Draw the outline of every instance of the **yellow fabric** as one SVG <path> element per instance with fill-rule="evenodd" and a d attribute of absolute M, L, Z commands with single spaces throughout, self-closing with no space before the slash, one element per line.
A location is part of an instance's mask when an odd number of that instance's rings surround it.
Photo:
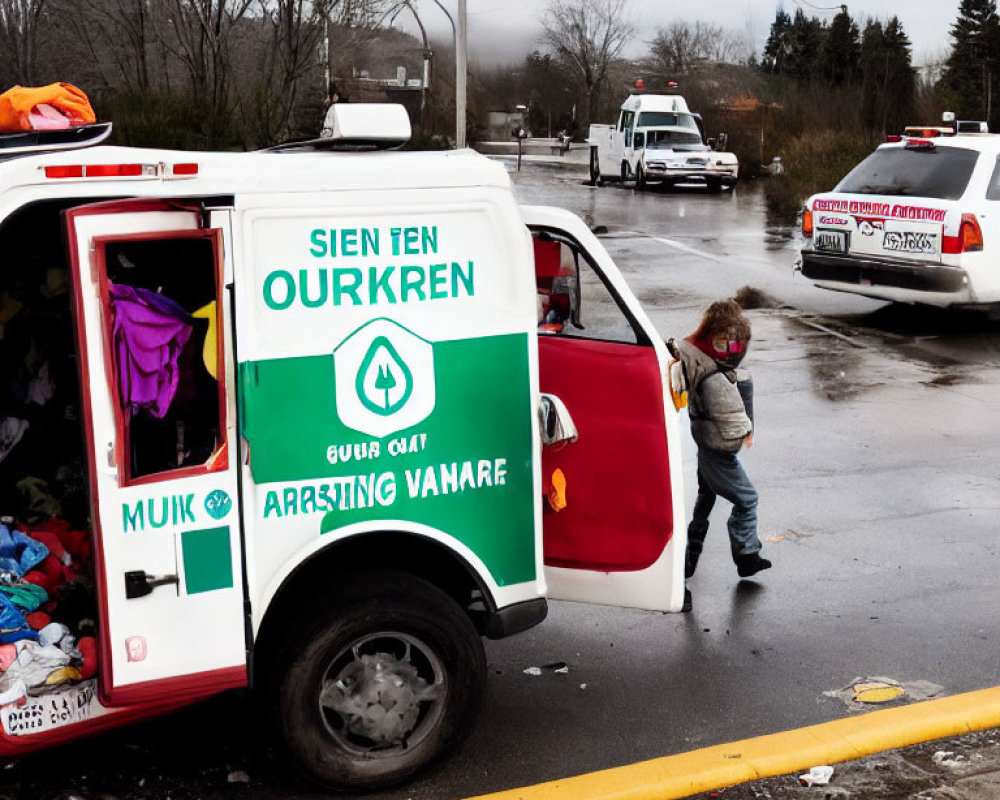
<path fill-rule="evenodd" d="M 567 504 L 566 492 L 567 482 L 564 474 L 560 469 L 556 469 L 552 474 L 550 484 L 550 489 L 548 495 L 548 501 L 553 511 L 558 512 L 566 508 Z"/>
<path fill-rule="evenodd" d="M 50 673 L 43 683 L 46 685 L 55 685 L 69 682 L 82 680 L 82 676 L 79 670 L 74 667 L 62 667 Z"/>
<path fill-rule="evenodd" d="M 77 87 L 67 83 L 54 83 L 41 87 L 29 87 L 15 86 L 0 95 L 0 133 L 18 133 L 32 130 L 29 118 L 32 109 L 41 104 L 51 105 L 69 118 L 71 125 L 90 124 L 96 122 L 96 117 L 85 93 Z"/>
<path fill-rule="evenodd" d="M 4 291 L 0 298 L 0 324 L 6 324 L 18 314 L 23 307 L 23 303 L 7 291 Z"/>
<path fill-rule="evenodd" d="M 203 359 L 206 369 L 218 381 L 218 361 L 216 301 L 213 301 L 193 312 L 192 317 L 208 319 L 208 328 L 203 347 Z"/>

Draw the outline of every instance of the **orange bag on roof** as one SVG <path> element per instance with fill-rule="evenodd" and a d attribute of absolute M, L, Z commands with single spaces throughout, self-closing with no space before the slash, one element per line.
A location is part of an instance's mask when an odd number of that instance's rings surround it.
<path fill-rule="evenodd" d="M 29 87 L 15 86 L 0 95 L 0 133 L 16 133 L 34 130 L 64 128 L 94 123 L 96 116 L 85 93 L 77 87 L 67 83 L 54 83 L 41 87 Z"/>

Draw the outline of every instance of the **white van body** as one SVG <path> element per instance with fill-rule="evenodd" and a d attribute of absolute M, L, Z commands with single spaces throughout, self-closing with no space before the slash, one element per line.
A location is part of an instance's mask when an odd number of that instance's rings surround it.
<path fill-rule="evenodd" d="M 601 245 L 578 217 L 558 209 L 516 206 L 505 169 L 474 153 L 323 152 L 306 146 L 282 152 L 199 153 L 101 146 L 0 158 L 0 244 L 9 253 L 43 242 L 48 269 L 67 269 L 71 289 L 65 300 L 75 335 L 63 344 L 78 366 L 81 460 L 86 468 L 97 599 L 99 672 L 60 695 L 76 708 L 69 717 L 47 716 L 53 695 L 31 695 L 0 709 L 0 755 L 17 755 L 173 709 L 225 689 L 251 685 L 269 698 L 293 763 L 325 787 L 373 788 L 401 781 L 449 751 L 473 715 L 486 679 L 480 636 L 506 637 L 543 620 L 547 597 L 677 611 L 683 602 L 684 509 L 677 416 L 662 378 L 668 357 L 662 340 Z M 207 321 L 193 361 L 198 372 L 197 419 L 147 419 L 132 400 L 126 375 L 123 293 L 166 296 Z M 541 296 L 571 304 L 576 325 L 538 330 Z M 25 286 L 38 279 L 28 258 L 7 260 Z M 550 431 L 576 429 L 579 438 L 553 438 Z M 395 688 L 375 691 L 388 674 Z M 377 709 L 369 698 L 391 694 Z"/>
<path fill-rule="evenodd" d="M 705 140 L 705 132 L 700 116 L 691 112 L 684 98 L 678 95 L 646 94 L 632 94 L 622 103 L 617 125 L 591 125 L 587 142 L 591 148 L 590 177 L 594 183 L 607 179 L 635 180 L 637 189 L 644 188 L 648 183 L 655 182 L 671 185 L 679 183 L 699 183 L 714 191 L 735 185 L 738 178 L 738 160 L 734 153 L 715 151 Z"/>

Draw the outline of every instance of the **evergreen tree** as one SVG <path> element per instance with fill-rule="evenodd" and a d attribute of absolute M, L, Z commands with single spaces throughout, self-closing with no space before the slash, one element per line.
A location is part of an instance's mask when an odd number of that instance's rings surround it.
<path fill-rule="evenodd" d="M 866 26 L 861 39 L 859 54 L 859 69 L 861 73 L 862 101 L 861 113 L 863 124 L 870 129 L 877 129 L 881 127 L 881 104 L 883 67 L 885 44 L 885 37 L 881 23 L 876 20 L 870 20 Z"/>
<path fill-rule="evenodd" d="M 961 0 L 958 18 L 952 27 L 951 34 L 954 41 L 942 81 L 946 100 L 959 117 L 989 120 L 992 129 L 998 116 L 993 98 L 1000 68 L 1000 18 L 997 13 L 996 0 Z"/>
<path fill-rule="evenodd" d="M 916 76 L 911 64 L 911 43 L 897 17 L 891 17 L 884 29 L 878 21 L 868 22 L 861 40 L 859 64 L 862 78 L 862 120 L 867 127 L 882 134 L 900 132 L 905 125 L 912 122 L 916 85 Z"/>
<path fill-rule="evenodd" d="M 785 73 L 802 83 L 809 83 L 819 72 L 819 61 L 822 45 L 826 32 L 821 22 L 815 18 L 807 18 L 800 8 L 796 13 L 791 26 L 790 35 L 790 52 L 786 61 Z"/>
<path fill-rule="evenodd" d="M 785 74 L 786 60 L 791 51 L 791 37 L 792 21 L 790 16 L 780 8 L 776 13 L 775 20 L 772 24 L 769 36 L 764 48 L 761 64 L 761 68 L 765 71 L 777 74 Z"/>
<path fill-rule="evenodd" d="M 912 45 L 899 19 L 893 16 L 885 27 L 884 40 L 886 67 L 884 97 L 885 116 L 883 126 L 883 132 L 901 132 L 907 124 L 912 124 L 915 106 L 916 74 L 912 66 Z"/>
<path fill-rule="evenodd" d="M 844 9 L 834 17 L 826 34 L 821 54 L 821 71 L 825 81 L 835 86 L 841 86 L 854 81 L 856 75 L 860 51 L 858 27 Z"/>

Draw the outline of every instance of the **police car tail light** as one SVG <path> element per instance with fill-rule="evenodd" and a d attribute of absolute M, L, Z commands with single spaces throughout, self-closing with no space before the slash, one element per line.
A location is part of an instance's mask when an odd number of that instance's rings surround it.
<path fill-rule="evenodd" d="M 949 236 L 943 236 L 942 252 L 946 254 L 958 254 L 966 252 L 982 251 L 984 246 L 982 230 L 974 214 L 963 214 L 961 221 L 958 235 L 953 237 Z"/>
<path fill-rule="evenodd" d="M 812 211 L 808 208 L 803 211 L 802 226 L 802 235 L 807 238 L 811 238 L 813 234 L 813 220 Z"/>

